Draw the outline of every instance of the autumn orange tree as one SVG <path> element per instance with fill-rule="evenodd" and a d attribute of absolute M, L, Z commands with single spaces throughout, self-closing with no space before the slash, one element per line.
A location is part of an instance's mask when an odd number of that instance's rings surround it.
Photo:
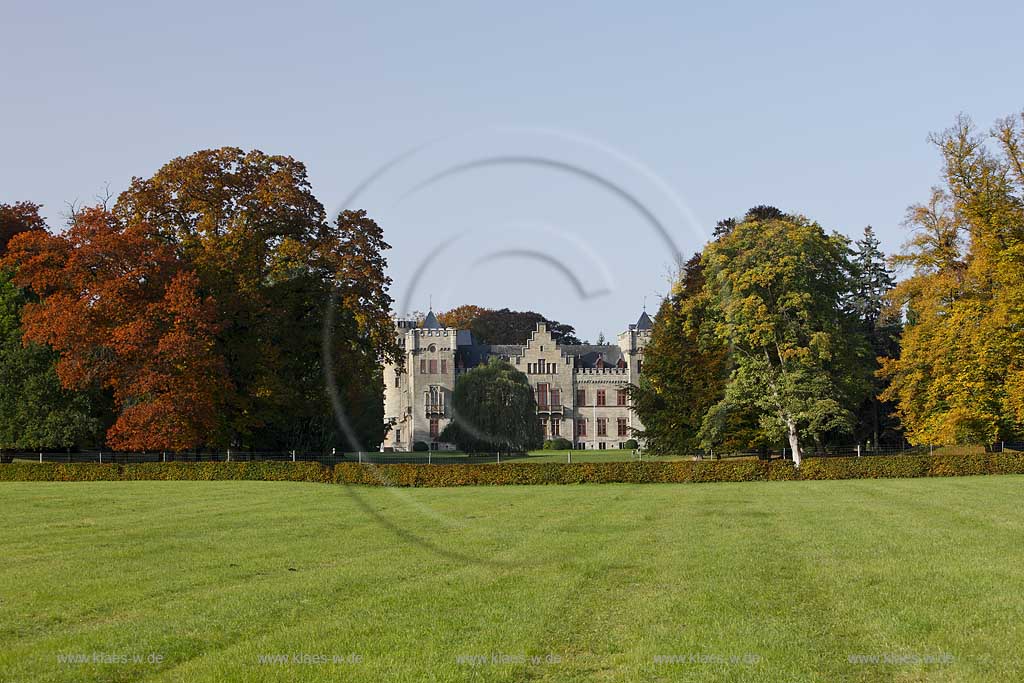
<path fill-rule="evenodd" d="M 326 393 L 329 385 L 335 386 L 346 413 L 358 423 L 357 436 L 363 447 L 374 448 L 384 434 L 379 361 L 396 355 L 384 254 L 388 247 L 377 224 L 362 211 L 343 211 L 331 222 L 311 190 L 304 165 L 290 157 L 226 147 L 174 159 L 148 179 L 136 178 L 118 199 L 112 211 L 122 221 L 147 223 L 195 272 L 203 292 L 215 300 L 220 327 L 216 347 L 225 360 L 232 390 L 225 398 L 218 433 L 221 444 L 242 448 L 311 448 L 344 447 Z M 332 359 L 333 383 L 325 383 L 325 358 Z M 333 328 L 323 329 L 329 319 Z"/>
<path fill-rule="evenodd" d="M 215 352 L 216 312 L 212 300 L 200 294 L 197 277 L 175 256 L 174 249 L 144 222 L 126 223 L 99 207 L 79 211 L 68 231 L 58 236 L 44 231 L 25 232 L 11 241 L 4 265 L 16 268 L 15 283 L 34 292 L 40 300 L 26 305 L 22 314 L 25 341 L 49 346 L 59 354 L 56 370 L 65 388 L 82 389 L 98 385 L 111 390 L 117 409 L 117 418 L 106 434 L 109 446 L 122 450 L 182 450 L 207 441 L 215 428 L 219 401 L 228 387 L 223 358 Z"/>
<path fill-rule="evenodd" d="M 149 178 L 135 178 L 109 211 L 101 207 L 79 211 L 65 234 L 34 233 L 17 236 L 5 261 L 21 287 L 29 288 L 40 298 L 23 311 L 25 338 L 59 352 L 58 374 L 66 387 L 103 386 L 113 393 L 117 418 L 107 433 L 108 444 L 118 449 L 175 450 L 203 447 L 276 450 L 280 449 L 375 448 L 384 433 L 380 361 L 397 356 L 384 252 L 389 248 L 378 225 L 363 211 L 345 210 L 331 222 L 311 191 L 303 164 L 289 157 L 223 147 L 174 159 Z M 336 391 L 338 402 L 355 428 L 358 444 L 349 443 L 339 431 L 328 391 Z"/>
<path fill-rule="evenodd" d="M 41 206 L 31 202 L 22 201 L 11 204 L 0 204 L 0 258 L 4 254 L 11 239 L 18 234 L 35 230 L 46 230 L 46 224 L 39 212 Z"/>
<path fill-rule="evenodd" d="M 37 299 L 34 293 L 15 284 L 10 270 L 0 266 L 0 449 L 31 449 L 68 448 L 93 439 L 99 431 L 104 404 L 94 392 L 70 391 L 62 387 L 55 370 L 58 355 L 50 348 L 24 339 L 21 316 L 25 306 Z M 46 225 L 39 212 L 40 206 L 29 202 L 20 202 L 15 204 L 0 204 L 0 258 L 2 258 L 11 239 L 32 232 L 45 233 Z"/>

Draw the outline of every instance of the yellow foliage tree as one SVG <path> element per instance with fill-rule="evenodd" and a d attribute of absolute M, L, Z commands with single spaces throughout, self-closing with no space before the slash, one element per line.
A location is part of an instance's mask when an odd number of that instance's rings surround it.
<path fill-rule="evenodd" d="M 892 292 L 892 305 L 903 310 L 907 320 L 900 357 L 884 359 L 880 373 L 892 381 L 880 398 L 894 401 L 909 442 L 917 444 L 987 443 L 1019 435 L 1024 431 L 1024 114 L 998 121 L 988 136 L 998 144 L 994 153 L 969 119 L 961 115 L 953 127 L 931 138 L 943 155 L 945 188 L 934 188 L 929 202 L 909 208 L 906 224 L 914 233 L 894 263 L 912 268 L 912 274 Z"/>

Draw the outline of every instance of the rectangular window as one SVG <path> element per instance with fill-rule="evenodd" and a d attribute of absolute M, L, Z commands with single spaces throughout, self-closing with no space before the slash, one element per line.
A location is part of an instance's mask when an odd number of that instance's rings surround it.
<path fill-rule="evenodd" d="M 560 436 L 560 420 L 556 418 L 551 418 L 551 436 Z"/>
<path fill-rule="evenodd" d="M 430 434 L 431 439 L 436 440 L 439 435 L 439 418 L 430 418 L 429 424 Z"/>
<path fill-rule="evenodd" d="M 546 368 L 546 363 L 544 359 L 539 359 L 537 366 L 537 370 L 538 374 L 545 374 Z"/>
<path fill-rule="evenodd" d="M 437 374 L 437 359 L 429 359 L 429 374 Z"/>
<path fill-rule="evenodd" d="M 596 406 L 606 406 L 606 393 L 604 389 L 597 390 Z"/>
<path fill-rule="evenodd" d="M 536 392 L 536 396 L 537 404 L 542 407 L 546 407 L 548 404 L 548 384 L 542 383 L 537 385 Z"/>
<path fill-rule="evenodd" d="M 623 437 L 627 436 L 628 428 L 627 419 L 623 417 L 619 417 L 617 420 L 617 434 L 619 437 Z"/>
<path fill-rule="evenodd" d="M 576 427 L 576 437 L 586 437 L 587 433 L 586 425 L 587 419 L 578 419 L 575 421 Z"/>
<path fill-rule="evenodd" d="M 576 402 L 577 406 L 586 406 L 586 393 L 585 389 L 578 389 L 576 395 Z"/>
<path fill-rule="evenodd" d="M 557 388 L 550 388 L 550 404 L 553 406 L 560 406 L 560 390 Z"/>
<path fill-rule="evenodd" d="M 422 374 L 426 374 L 426 360 L 421 358 L 420 363 L 420 373 Z"/>
<path fill-rule="evenodd" d="M 539 420 L 540 426 L 543 436 L 548 437 L 548 420 L 545 418 L 540 418 Z"/>
<path fill-rule="evenodd" d="M 642 371 L 642 362 L 641 360 L 637 360 L 637 374 L 640 374 Z"/>
<path fill-rule="evenodd" d="M 626 406 L 628 394 L 626 389 L 617 389 L 617 406 Z"/>
<path fill-rule="evenodd" d="M 441 373 L 443 374 L 447 374 L 447 360 L 443 358 L 440 362 Z"/>
<path fill-rule="evenodd" d="M 399 387 L 400 383 L 400 372 L 396 370 L 394 380 L 394 385 L 395 387 Z"/>
<path fill-rule="evenodd" d="M 607 436 L 607 418 L 597 418 L 597 436 Z"/>
<path fill-rule="evenodd" d="M 398 444 L 401 440 L 401 431 L 400 429 L 396 429 L 394 435 L 394 441 Z"/>

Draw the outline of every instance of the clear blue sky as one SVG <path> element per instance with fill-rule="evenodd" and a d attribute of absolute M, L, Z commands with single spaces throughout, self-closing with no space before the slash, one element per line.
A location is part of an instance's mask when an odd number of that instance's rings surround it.
<path fill-rule="evenodd" d="M 939 160 L 925 138 L 965 111 L 983 126 L 1024 107 L 1022 33 L 1024 2 L 798 3 L 720 2 L 699 10 L 680 3 L 586 3 L 554 8 L 545 3 L 416 4 L 301 2 L 263 8 L 251 3 L 5 3 L 0 58 L 2 153 L 0 201 L 40 201 L 55 228 L 66 201 L 91 199 L 107 182 L 119 192 L 133 175 L 149 175 L 168 159 L 202 148 L 230 145 L 292 155 L 306 163 L 316 193 L 332 213 L 374 170 L 419 146 L 440 139 L 379 178 L 356 198 L 380 221 L 393 248 L 391 259 L 396 295 L 406 307 L 443 309 L 463 302 L 535 310 L 577 326 L 582 336 L 614 335 L 666 290 L 672 252 L 637 206 L 648 207 L 683 252 L 698 248 L 702 239 L 684 215 L 704 229 L 759 202 L 798 212 L 851 236 L 872 223 L 890 251 L 904 239 L 899 224 L 907 204 L 922 200 L 938 178 Z M 483 160 L 488 162 L 427 182 L 452 167 Z M 540 158 L 558 160 L 563 166 L 521 162 Z M 460 236 L 429 262 L 432 249 Z"/>

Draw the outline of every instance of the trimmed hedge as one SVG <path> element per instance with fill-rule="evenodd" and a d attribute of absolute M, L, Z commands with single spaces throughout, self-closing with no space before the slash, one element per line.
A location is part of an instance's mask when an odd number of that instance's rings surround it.
<path fill-rule="evenodd" d="M 210 462 L 192 463 L 180 462 L 158 463 L 115 464 L 77 463 L 68 464 L 52 463 L 15 463 L 0 465 L 0 481 L 117 481 L 140 480 L 241 480 L 331 482 L 333 478 L 330 468 L 314 462 L 290 462 L 249 461 L 245 462 Z"/>
<path fill-rule="evenodd" d="M 988 474 L 1024 474 L 1024 453 L 998 454 L 892 456 L 806 459 L 798 471 L 789 462 L 752 460 L 714 461 L 572 463 L 445 464 L 441 465 L 340 463 L 332 468 L 309 462 L 265 462 L 105 464 L 56 464 L 17 463 L 0 465 L 0 481 L 227 480 L 293 481 L 369 485 L 432 487 L 483 485 L 577 484 L 582 483 L 681 483 L 961 476 Z"/>

